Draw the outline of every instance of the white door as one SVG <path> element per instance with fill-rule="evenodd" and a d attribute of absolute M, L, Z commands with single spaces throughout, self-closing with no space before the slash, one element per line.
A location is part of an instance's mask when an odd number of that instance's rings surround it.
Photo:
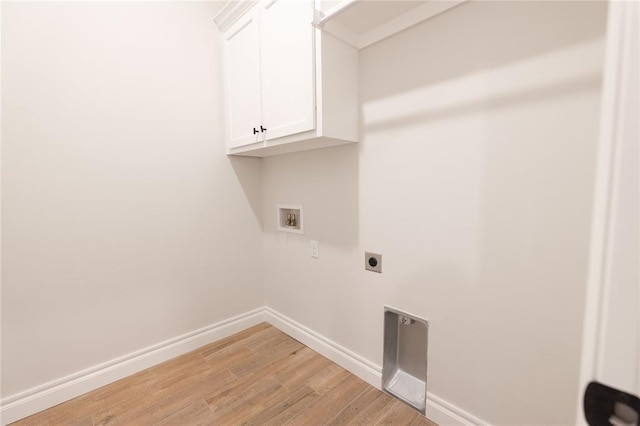
<path fill-rule="evenodd" d="M 315 107 L 313 25 L 312 27 L 313 6 L 311 1 L 297 0 L 272 0 L 264 3 L 261 17 L 262 71 L 264 125 L 267 129 L 266 136 L 268 140 L 313 129 L 315 125 Z"/>
<path fill-rule="evenodd" d="M 640 3 L 631 1 L 610 2 L 603 96 L 603 107 L 595 198 L 590 265 L 590 278 L 587 296 L 581 382 L 581 396 L 589 382 L 595 382 L 630 395 L 625 403 L 615 402 L 612 406 L 614 412 L 606 419 L 612 424 L 639 424 L 640 401 L 632 398 L 640 397 L 640 123 L 640 69 L 639 65 L 640 45 Z M 579 404 L 578 421 L 584 424 L 583 405 L 581 400 Z M 594 400 L 602 410 L 608 410 L 606 401 Z"/>
<path fill-rule="evenodd" d="M 264 134 L 260 134 L 260 126 L 262 122 L 261 94 L 260 59 L 260 24 L 258 18 L 259 9 L 255 8 L 233 25 L 224 35 L 225 43 L 227 95 L 228 148 L 233 148 L 264 140 Z"/>

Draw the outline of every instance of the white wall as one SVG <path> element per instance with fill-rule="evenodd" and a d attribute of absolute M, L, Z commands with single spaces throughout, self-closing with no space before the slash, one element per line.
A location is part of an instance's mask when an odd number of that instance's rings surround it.
<path fill-rule="evenodd" d="M 219 36 L 212 20 L 217 5 L 203 2 L 3 2 L 2 27 L 2 257 L 2 398 L 264 305 L 261 264 L 260 160 L 246 159 L 228 160 L 223 147 Z"/>
<path fill-rule="evenodd" d="M 264 159 L 262 172 L 265 279 L 268 306 L 381 366 L 383 305 L 390 305 L 430 319 L 429 392 L 492 424 L 573 424 L 577 391 L 595 151 L 597 141 L 606 3 L 602 2 L 470 2 L 360 52 L 361 144 Z M 274 208 L 278 202 L 304 204 L 305 236 L 277 233 Z M 363 270 L 363 250 L 383 252 L 383 273 L 379 275 Z M 310 239 L 320 240 L 320 259 L 309 257 Z"/>

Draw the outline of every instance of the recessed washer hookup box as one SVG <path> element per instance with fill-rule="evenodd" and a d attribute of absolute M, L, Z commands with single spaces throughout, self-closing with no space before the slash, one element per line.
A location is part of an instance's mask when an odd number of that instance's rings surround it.
<path fill-rule="evenodd" d="M 428 320 L 385 306 L 384 319 L 384 344 L 382 382 L 383 390 L 407 404 L 421 413 L 425 415 L 426 405 L 427 361 L 428 335 Z"/>

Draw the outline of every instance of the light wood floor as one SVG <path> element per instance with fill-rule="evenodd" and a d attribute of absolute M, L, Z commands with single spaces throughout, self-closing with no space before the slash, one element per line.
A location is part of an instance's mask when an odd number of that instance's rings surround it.
<path fill-rule="evenodd" d="M 320 425 L 324 424 L 401 425 L 436 425 L 397 400 L 379 391 L 330 361 L 270 325 L 264 323 L 239 333 L 24 419 L 13 425 L 70 425 L 75 426 L 120 425 L 237 425 L 241 424 L 262 425 Z"/>

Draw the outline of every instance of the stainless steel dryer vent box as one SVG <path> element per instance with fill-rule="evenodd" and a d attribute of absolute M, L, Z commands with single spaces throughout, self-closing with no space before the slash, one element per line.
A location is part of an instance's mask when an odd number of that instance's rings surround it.
<path fill-rule="evenodd" d="M 428 320 L 385 306 L 384 321 L 384 344 L 382 382 L 383 390 L 417 410 L 424 415 L 426 410 L 427 357 L 428 339 Z"/>

